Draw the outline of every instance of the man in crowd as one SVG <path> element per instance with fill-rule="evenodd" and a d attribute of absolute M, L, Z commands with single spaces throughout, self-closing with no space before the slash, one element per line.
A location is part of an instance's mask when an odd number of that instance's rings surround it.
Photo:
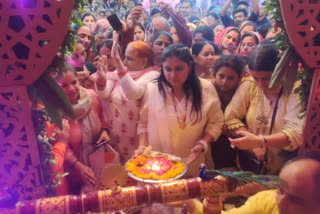
<path fill-rule="evenodd" d="M 182 14 L 187 24 L 188 23 L 192 23 L 197 20 L 201 20 L 198 17 L 192 16 L 192 8 L 194 7 L 191 0 L 183 0 L 181 1 L 182 5 Z"/>
<path fill-rule="evenodd" d="M 233 19 L 228 16 L 227 11 L 229 7 L 232 2 L 232 0 L 226 0 L 225 4 L 223 6 L 220 11 L 220 18 L 225 27 L 234 26 L 236 27 L 240 26 L 242 22 L 247 21 L 247 20 L 250 21 L 256 22 L 258 18 L 259 14 L 259 5 L 258 0 L 253 0 L 252 3 L 253 9 L 252 13 L 249 18 L 248 15 L 248 10 L 242 7 L 242 4 L 238 5 L 238 8 L 240 9 L 236 9 L 233 13 Z"/>
<path fill-rule="evenodd" d="M 287 162 L 282 169 L 279 176 L 282 181 L 277 190 L 269 190 L 260 192 L 249 198 L 243 206 L 223 212 L 221 214 L 294 214 L 316 214 L 320 213 L 320 153 L 310 152 L 299 156 Z M 198 208 L 193 210 L 188 210 L 195 214 L 197 210 L 201 209 L 198 204 Z"/>

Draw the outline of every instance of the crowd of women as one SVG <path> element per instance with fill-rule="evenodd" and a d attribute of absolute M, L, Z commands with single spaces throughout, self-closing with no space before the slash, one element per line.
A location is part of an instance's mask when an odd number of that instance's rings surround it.
<path fill-rule="evenodd" d="M 77 120 L 66 119 L 64 126 L 68 131 L 65 152 L 56 152 L 62 157 L 63 167 L 60 171 L 70 172 L 60 193 L 78 193 L 83 185 L 99 185 L 100 170 L 104 163 L 104 146 L 98 146 L 105 142 L 120 154 L 120 163 L 125 164 L 132 156 L 142 153 L 147 146 L 151 145 L 153 150 L 175 155 L 181 157 L 188 165 L 187 177 L 197 176 L 200 163 L 206 163 L 209 168 L 229 170 L 249 170 L 259 173 L 277 174 L 283 162 L 294 156 L 303 142 L 302 135 L 304 119 L 298 117 L 301 109 L 298 95 L 293 92 L 288 96 L 284 96 L 282 87 L 269 87 L 271 76 L 279 59 L 277 50 L 270 39 L 264 37 L 274 37 L 274 29 L 263 36 L 257 32 L 257 28 L 254 22 L 244 21 L 237 27 L 230 26 L 225 28 L 219 21 L 217 7 L 212 7 L 216 13 L 210 13 L 205 17 L 196 17 L 197 23 L 187 23 L 186 18 L 168 4 L 162 3 L 149 14 L 143 7 L 134 5 L 121 16 L 122 28 L 120 32 L 113 31 L 107 19 L 87 12 L 82 15 L 83 25 L 77 28 L 78 40 L 75 46 L 75 51 L 68 61 L 70 66 L 57 77 L 58 84 L 63 88 L 73 107 Z M 189 1 L 183 1 L 182 7 L 188 6 Z M 125 6 L 121 5 L 116 12 L 122 11 Z M 213 27 L 208 25 L 216 20 Z"/>

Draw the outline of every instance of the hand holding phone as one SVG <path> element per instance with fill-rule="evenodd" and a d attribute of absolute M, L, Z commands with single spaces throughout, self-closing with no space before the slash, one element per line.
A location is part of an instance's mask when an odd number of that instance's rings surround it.
<path fill-rule="evenodd" d="M 123 26 L 122 28 L 122 24 L 120 20 L 116 14 L 114 14 L 107 17 L 107 18 L 109 22 L 113 29 L 113 30 L 118 31 L 122 30 Z"/>

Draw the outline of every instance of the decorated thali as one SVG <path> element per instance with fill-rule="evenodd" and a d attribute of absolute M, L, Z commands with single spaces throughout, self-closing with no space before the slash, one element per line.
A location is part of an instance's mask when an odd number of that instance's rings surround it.
<path fill-rule="evenodd" d="M 126 164 L 126 169 L 128 172 L 129 177 L 141 182 L 148 183 L 162 183 L 162 182 L 175 180 L 180 178 L 186 173 L 187 169 L 187 164 L 182 161 L 181 158 L 171 155 L 158 152 L 150 152 L 144 153 L 138 156 L 131 158 Z"/>

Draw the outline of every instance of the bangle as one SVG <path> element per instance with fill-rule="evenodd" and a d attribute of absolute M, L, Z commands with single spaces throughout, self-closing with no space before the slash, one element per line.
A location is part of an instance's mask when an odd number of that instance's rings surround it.
<path fill-rule="evenodd" d="M 208 151 L 208 144 L 205 140 L 201 139 L 197 141 L 197 144 L 200 144 L 203 148 L 205 153 L 206 152 Z"/>
<path fill-rule="evenodd" d="M 265 145 L 266 147 L 267 140 L 266 139 L 263 135 L 259 135 L 260 139 L 261 137 L 262 142 L 260 146 L 260 148 L 264 148 Z"/>
<path fill-rule="evenodd" d="M 76 160 L 71 166 L 73 169 L 74 167 L 75 166 L 78 161 L 79 163 L 79 160 Z"/>

